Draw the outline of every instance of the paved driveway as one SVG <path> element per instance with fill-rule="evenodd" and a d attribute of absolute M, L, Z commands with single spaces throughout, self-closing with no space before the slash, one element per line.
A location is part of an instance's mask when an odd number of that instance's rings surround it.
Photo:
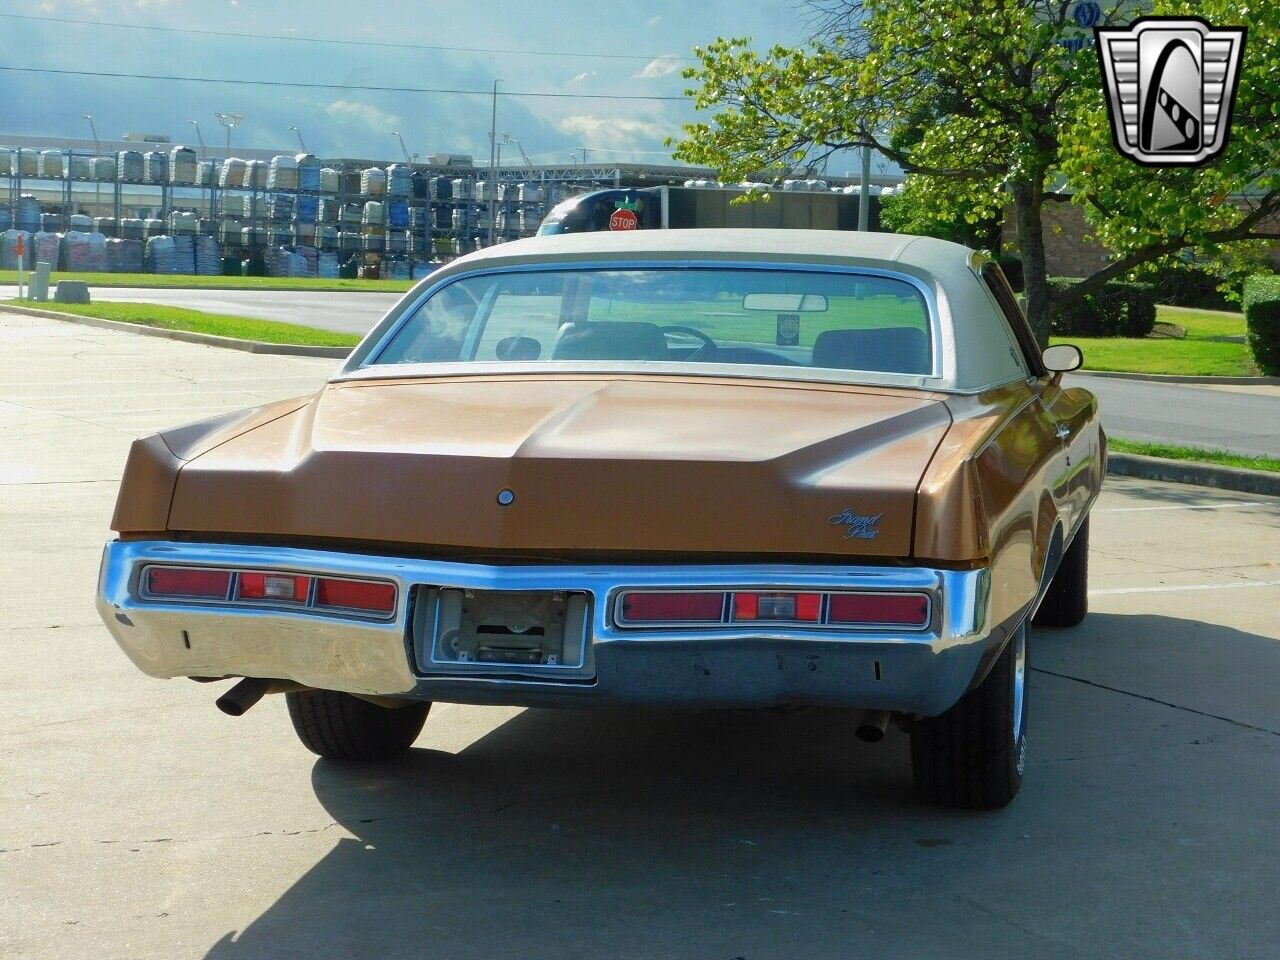
<path fill-rule="evenodd" d="M 211 686 L 142 677 L 116 648 L 91 607 L 96 568 L 127 444 L 133 435 L 218 411 L 311 389 L 331 363 L 257 356 L 0 314 L 0 584 L 0 956 L 8 960 L 243 958 L 824 958 L 1160 958 L 1276 958 L 1279 940 L 1280 832 L 1276 819 L 1280 782 L 1280 501 L 1132 480 L 1111 480 L 1094 519 L 1092 614 L 1079 629 L 1034 633 L 1029 779 L 1014 806 L 991 815 L 937 811 L 914 801 L 902 734 L 871 747 L 853 739 L 851 717 L 837 713 L 597 714 L 439 705 L 407 760 L 355 770 L 317 760 L 296 742 L 278 697 L 235 721 L 215 711 Z"/>

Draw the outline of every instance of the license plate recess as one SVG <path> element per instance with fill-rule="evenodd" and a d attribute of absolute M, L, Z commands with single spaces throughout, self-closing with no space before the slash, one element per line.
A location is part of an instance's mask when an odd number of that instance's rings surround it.
<path fill-rule="evenodd" d="M 496 676 L 550 676 L 576 680 L 595 675 L 588 639 L 590 595 L 575 591 L 505 591 L 421 586 L 416 588 L 413 626 L 415 654 L 422 673 L 451 673 Z"/>

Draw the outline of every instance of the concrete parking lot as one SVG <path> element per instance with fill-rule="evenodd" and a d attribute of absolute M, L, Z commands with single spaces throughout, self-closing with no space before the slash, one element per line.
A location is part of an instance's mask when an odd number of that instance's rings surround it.
<path fill-rule="evenodd" d="M 214 687 L 142 677 L 116 648 L 92 607 L 96 569 L 125 453 L 132 437 L 227 409 L 312 390 L 334 361 L 257 356 L 0 313 L 0 761 L 0 958 L 103 958 L 735 958 L 1275 958 L 1280 952 L 1280 819 L 1280 501 L 1185 486 L 1113 478 L 1095 511 L 1090 615 L 1079 628 L 1033 634 L 1029 776 L 1019 799 L 995 815 L 935 811 L 914 800 L 904 735 L 872 747 L 853 740 L 851 718 L 837 713 L 597 714 L 437 705 L 412 755 L 389 766 L 352 769 L 317 760 L 297 743 L 279 697 L 235 721 L 213 709 Z"/>

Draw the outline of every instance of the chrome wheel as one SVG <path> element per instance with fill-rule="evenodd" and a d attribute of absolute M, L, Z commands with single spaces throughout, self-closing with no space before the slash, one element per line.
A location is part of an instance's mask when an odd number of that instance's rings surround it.
<path fill-rule="evenodd" d="M 1024 772 L 1026 741 L 1025 729 L 1026 711 L 1026 644 L 1027 628 L 1024 624 L 1018 631 L 1012 641 L 1012 714 L 1013 722 L 1012 726 L 1014 751 L 1017 774 L 1021 777 Z"/>

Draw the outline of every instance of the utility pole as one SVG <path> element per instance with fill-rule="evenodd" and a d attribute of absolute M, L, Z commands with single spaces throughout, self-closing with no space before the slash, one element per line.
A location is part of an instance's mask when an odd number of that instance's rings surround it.
<path fill-rule="evenodd" d="M 92 138 L 94 142 L 95 156 L 95 164 L 98 156 L 100 156 L 100 142 L 96 131 L 96 127 L 93 116 L 87 113 L 81 116 L 88 121 L 91 131 Z M 95 214 L 100 213 L 97 208 L 100 204 L 100 184 L 96 171 L 93 171 L 95 183 Z"/>
<path fill-rule="evenodd" d="M 861 148 L 861 158 L 862 162 L 861 179 L 858 219 L 858 231 L 865 232 L 869 231 L 870 211 L 870 187 L 872 150 L 869 143 L 864 143 Z"/>
<path fill-rule="evenodd" d="M 232 135 L 231 131 L 241 123 L 244 118 L 242 114 L 236 113 L 232 113 L 216 112 L 215 116 L 219 123 L 226 128 L 226 149 L 228 156 L 231 148 L 231 139 Z"/>
<path fill-rule="evenodd" d="M 393 131 L 392 134 L 399 142 L 406 164 L 410 164 L 412 163 L 409 152 L 408 152 L 401 134 L 397 131 Z"/>
<path fill-rule="evenodd" d="M 498 86 L 500 80 L 495 78 L 493 86 L 491 117 L 491 124 L 489 136 L 491 146 L 488 207 L 488 245 L 493 245 L 495 236 L 496 197 L 497 166 L 497 126 L 496 121 Z"/>

